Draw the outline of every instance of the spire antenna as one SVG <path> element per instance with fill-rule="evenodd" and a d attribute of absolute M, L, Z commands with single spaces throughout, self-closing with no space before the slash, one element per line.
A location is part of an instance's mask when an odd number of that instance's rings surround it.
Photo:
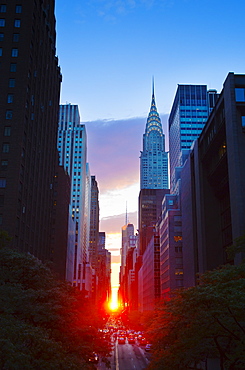
<path fill-rule="evenodd" d="M 152 95 L 154 98 L 154 75 L 152 78 Z"/>
<path fill-rule="evenodd" d="M 127 200 L 126 202 L 126 226 L 128 224 L 128 220 L 127 209 Z"/>

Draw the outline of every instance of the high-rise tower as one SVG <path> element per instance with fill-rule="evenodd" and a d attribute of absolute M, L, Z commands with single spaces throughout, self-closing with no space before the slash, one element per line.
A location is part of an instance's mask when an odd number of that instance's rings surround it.
<path fill-rule="evenodd" d="M 89 249 L 89 258 L 91 262 L 92 267 L 95 269 L 97 268 L 98 252 L 99 232 L 99 190 L 97 182 L 95 176 L 91 176 L 91 197 L 90 218 L 90 228 Z"/>
<path fill-rule="evenodd" d="M 163 133 L 162 127 L 161 120 L 157 111 L 155 100 L 154 91 L 154 81 L 153 84 L 152 99 L 151 104 L 150 111 L 148 116 L 144 135 L 143 136 L 143 150 L 140 156 L 140 189 L 168 189 L 168 155 L 165 151 L 165 136 Z"/>
<path fill-rule="evenodd" d="M 70 212 L 76 231 L 75 246 L 73 246 L 73 284 L 79 286 L 81 283 L 83 266 L 84 266 L 87 260 L 90 214 L 90 205 L 88 210 L 88 196 L 90 200 L 90 180 L 89 169 L 87 165 L 87 139 L 85 125 L 80 124 L 80 117 L 78 107 L 77 105 L 66 104 L 60 106 L 58 133 L 58 150 L 60 155 L 59 162 L 67 171 L 71 178 L 71 191 Z M 89 185 L 88 187 L 87 180 L 89 176 Z M 71 229 L 71 224 L 68 228 Z"/>
<path fill-rule="evenodd" d="M 193 142 L 199 137 L 210 113 L 217 99 L 218 95 L 216 90 L 211 90 L 207 91 L 207 85 L 178 85 L 178 86 L 169 118 L 169 146 L 170 168 L 170 191 L 173 192 L 178 178 L 178 170 L 183 164 L 188 154 Z"/>
<path fill-rule="evenodd" d="M 0 133 L 0 227 L 8 232 L 12 239 L 13 246 L 23 252 L 29 252 L 42 260 L 49 260 L 52 254 L 50 239 L 52 226 L 53 188 L 57 155 L 56 140 L 61 76 L 55 46 L 56 38 L 54 8 L 54 0 L 27 0 L 23 1 L 0 1 Z"/>

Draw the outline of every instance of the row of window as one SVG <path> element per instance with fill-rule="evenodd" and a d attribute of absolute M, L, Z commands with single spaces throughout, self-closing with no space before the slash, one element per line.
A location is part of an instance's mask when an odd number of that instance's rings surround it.
<path fill-rule="evenodd" d="M 20 36 L 20 34 L 16 33 L 14 33 L 13 36 L 12 41 L 15 42 L 19 42 Z M 4 33 L 0 33 L 0 41 L 3 41 L 4 39 Z"/>
<path fill-rule="evenodd" d="M 245 88 L 235 88 L 235 94 L 236 102 L 245 102 Z"/>
<path fill-rule="evenodd" d="M 15 8 L 15 13 L 17 14 L 21 14 L 22 12 L 22 5 L 16 5 Z M 3 4 L 1 5 L 0 6 L 0 13 L 6 13 L 7 9 L 7 5 Z"/>
<path fill-rule="evenodd" d="M 13 48 L 11 52 L 11 56 L 14 57 L 18 57 L 18 49 L 17 48 Z M 3 50 L 0 46 L 0 56 L 4 55 L 3 54 Z"/>
<path fill-rule="evenodd" d="M 16 28 L 20 28 L 21 24 L 21 20 L 19 19 L 15 19 L 14 22 L 14 27 Z M 0 18 L 0 27 L 5 27 L 6 23 L 4 18 Z"/>

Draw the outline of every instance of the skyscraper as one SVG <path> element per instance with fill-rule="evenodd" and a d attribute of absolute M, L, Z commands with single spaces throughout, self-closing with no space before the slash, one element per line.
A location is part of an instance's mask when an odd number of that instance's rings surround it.
<path fill-rule="evenodd" d="M 190 186 L 185 188 L 183 178 L 183 167 L 187 160 L 194 142 L 199 137 L 214 106 L 218 96 L 216 90 L 211 90 L 207 91 L 207 85 L 178 85 L 177 91 L 174 100 L 169 119 L 169 145 L 170 167 L 170 194 L 165 196 L 162 206 L 162 211 L 161 222 L 159 223 L 160 243 L 160 267 L 161 293 L 162 297 L 168 297 L 172 290 L 180 288 L 184 286 L 184 274 L 188 272 L 183 267 L 183 249 L 184 240 L 183 235 L 187 228 L 181 227 L 186 221 L 187 216 L 191 215 L 190 208 L 190 204 L 186 201 L 184 207 L 181 201 L 188 196 Z M 193 181 L 193 178 L 188 178 L 189 182 Z M 188 198 L 190 202 L 192 198 Z"/>
<path fill-rule="evenodd" d="M 70 222 L 69 230 L 75 227 L 76 238 L 75 241 L 75 246 L 69 246 L 73 251 L 73 284 L 80 287 L 81 286 L 82 272 L 87 260 L 88 243 L 87 232 L 89 229 L 89 222 L 88 213 L 89 209 L 88 204 L 88 200 L 86 197 L 90 196 L 90 192 L 88 189 L 87 179 L 90 178 L 89 171 L 87 164 L 87 139 L 85 125 L 80 124 L 80 119 L 78 107 L 77 105 L 66 104 L 68 105 L 61 105 L 60 110 L 58 132 L 58 150 L 60 155 L 59 162 L 67 171 L 71 178 L 71 191 L 70 212 L 72 219 Z M 84 226 L 88 222 L 88 227 Z M 73 222 L 74 226 L 71 225 Z"/>
<path fill-rule="evenodd" d="M 98 255 L 99 231 L 99 191 L 97 182 L 95 176 L 91 176 L 91 198 L 90 219 L 90 228 L 89 249 L 89 257 L 93 268 L 96 269 L 97 265 Z"/>
<path fill-rule="evenodd" d="M 154 82 L 153 84 L 153 88 L 151 105 L 149 114 L 147 120 L 145 131 L 143 135 L 143 150 L 140 156 L 140 189 L 168 189 L 168 155 L 165 151 L 165 136 L 163 133 L 162 127 L 161 120 L 157 111 L 155 100 L 154 91 Z"/>
<path fill-rule="evenodd" d="M 51 220 L 53 204 L 53 188 L 57 155 L 56 140 L 61 76 L 55 46 L 56 38 L 54 8 L 54 0 L 28 0 L 24 1 L 0 1 L 0 124 L 1 128 L 0 143 L 0 227 L 8 232 L 12 239 L 13 246 L 22 252 L 29 252 L 42 260 L 49 260 L 52 254 L 50 240 L 52 224 Z"/>
<path fill-rule="evenodd" d="M 173 192 L 178 178 L 178 170 L 183 164 L 189 153 L 193 141 L 199 137 L 206 122 L 209 114 L 213 107 L 218 97 L 216 90 L 207 91 L 207 85 L 178 85 L 178 86 L 169 118 L 169 145 L 170 167 L 170 191 Z"/>

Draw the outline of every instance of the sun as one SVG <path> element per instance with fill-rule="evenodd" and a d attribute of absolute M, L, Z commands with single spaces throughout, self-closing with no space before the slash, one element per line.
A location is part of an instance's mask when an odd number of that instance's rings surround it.
<path fill-rule="evenodd" d="M 111 300 L 108 304 L 109 310 L 113 312 L 115 312 L 119 310 L 119 305 L 117 300 Z"/>

